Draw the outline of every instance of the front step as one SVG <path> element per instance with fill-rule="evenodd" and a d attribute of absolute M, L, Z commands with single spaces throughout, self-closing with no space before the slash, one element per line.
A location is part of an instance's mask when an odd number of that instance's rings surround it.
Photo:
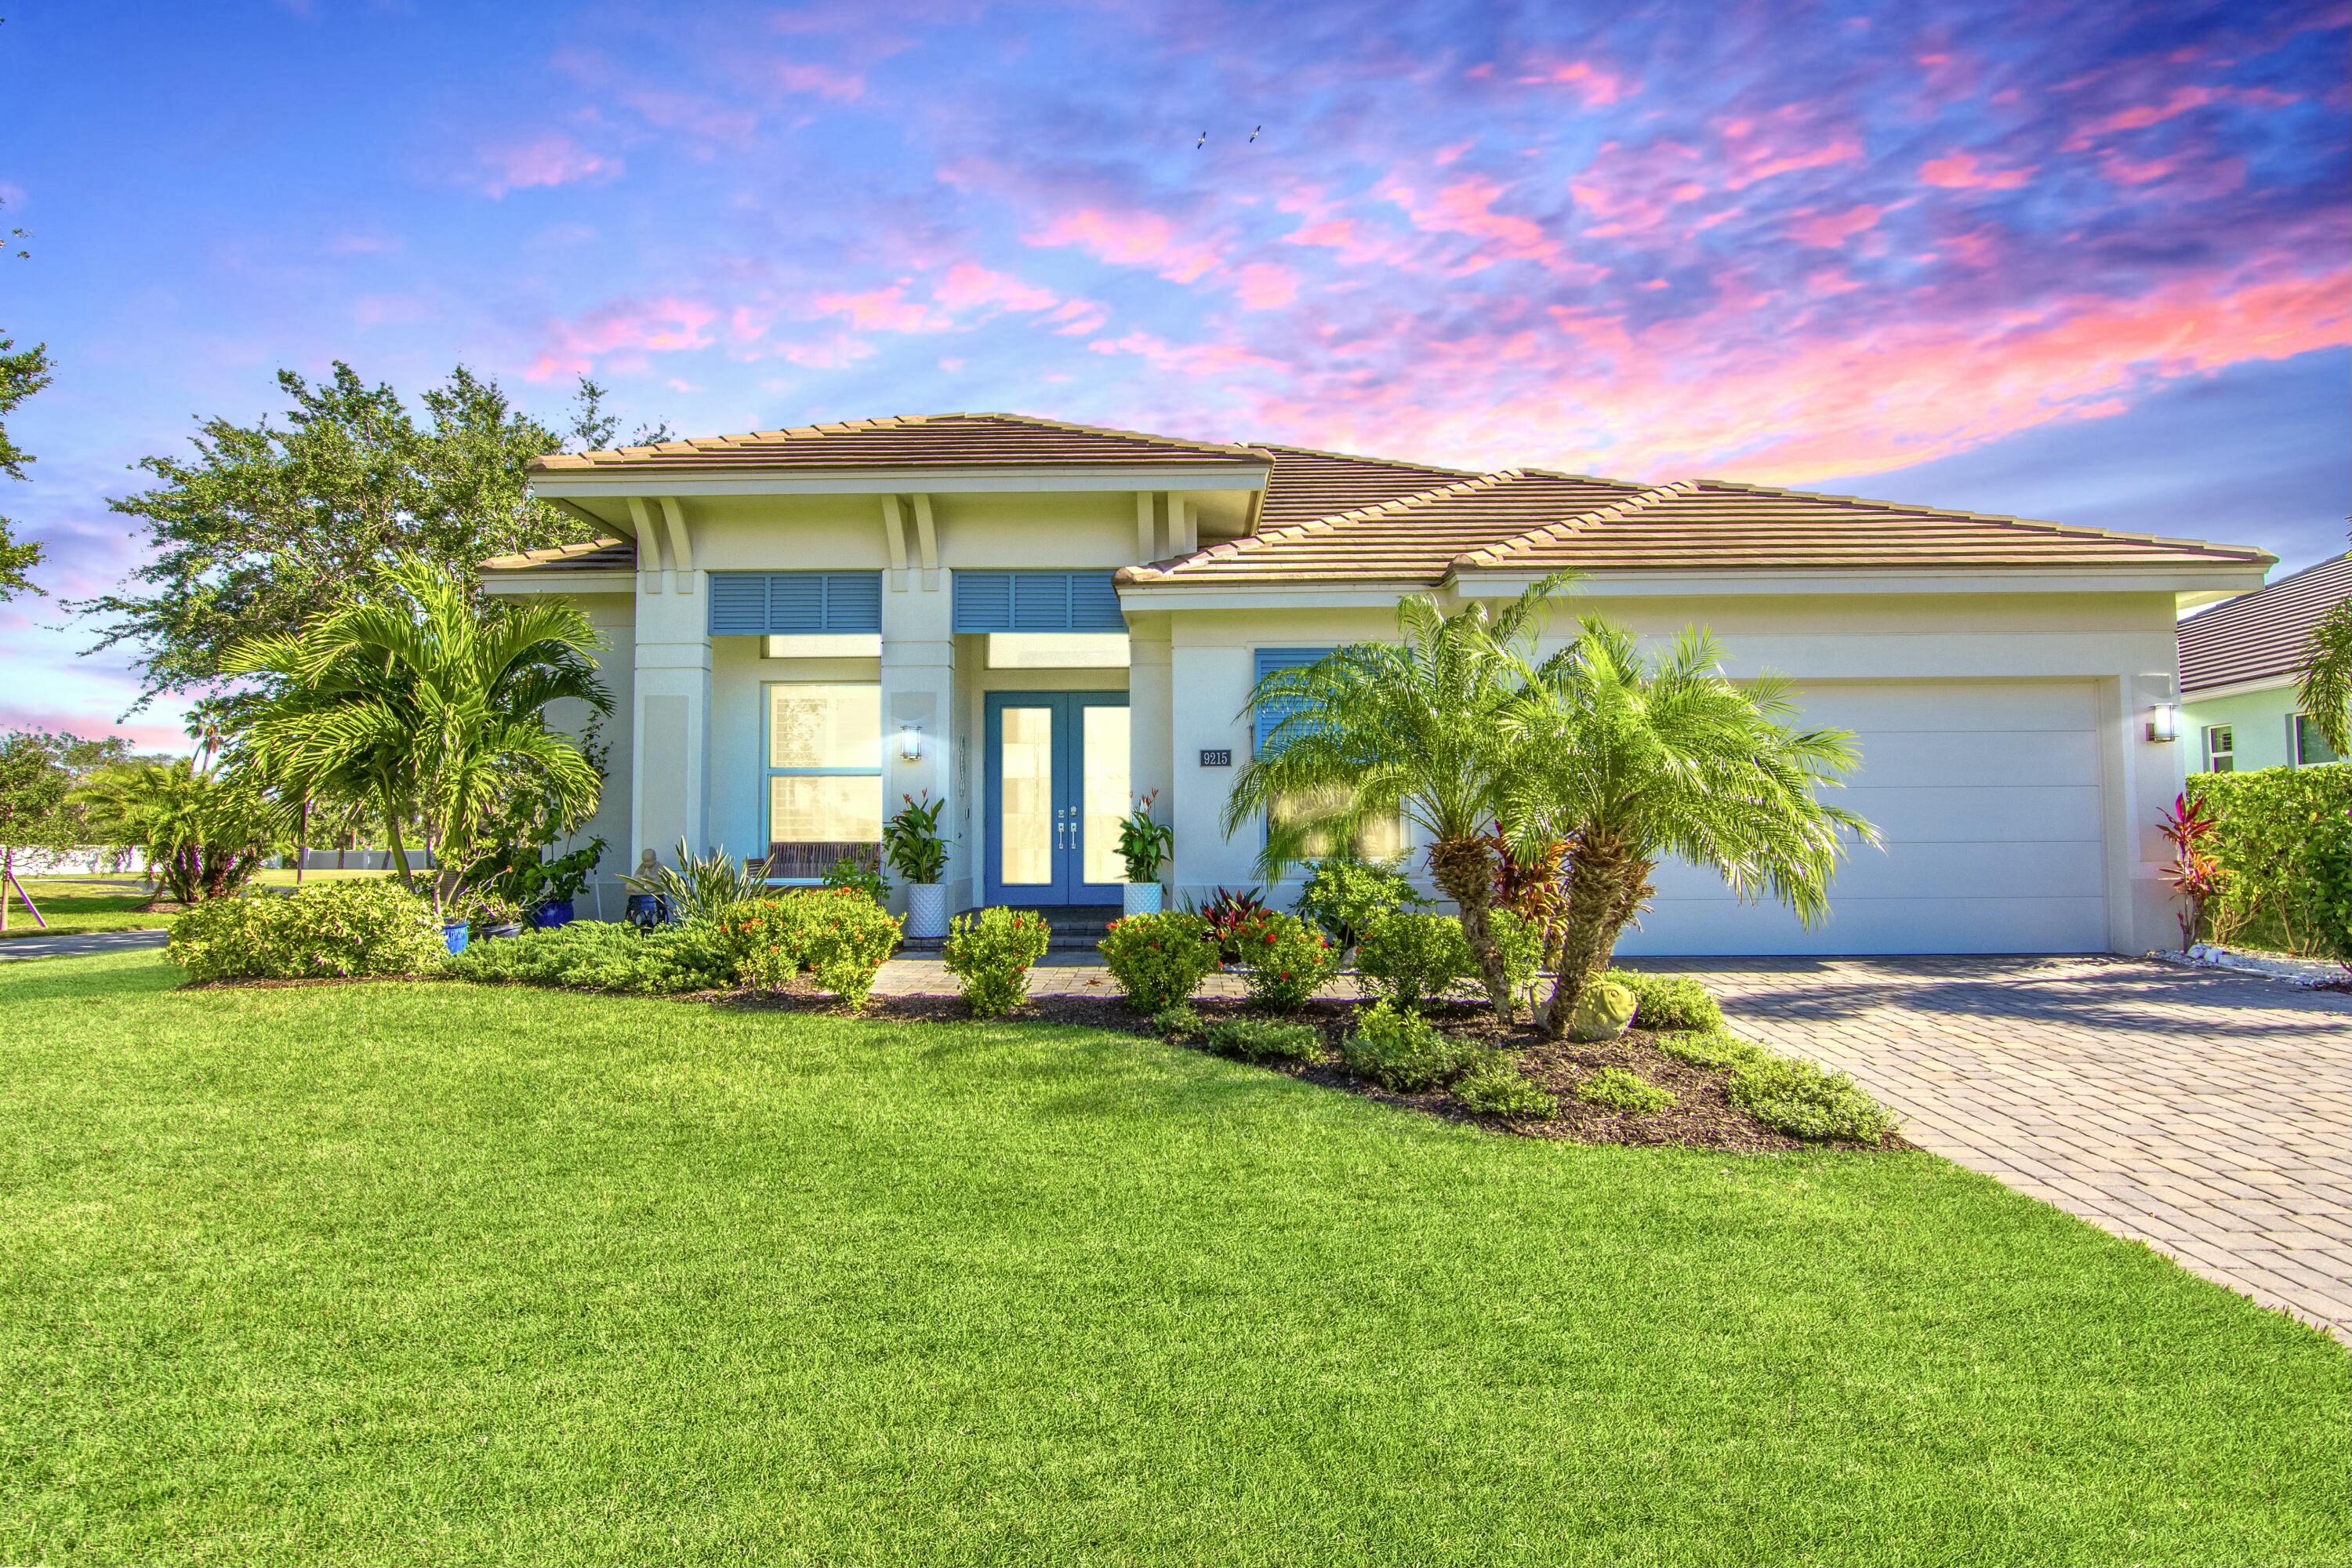
<path fill-rule="evenodd" d="M 1095 906 L 1014 907 L 1045 917 L 1049 926 L 1048 952 L 1094 952 L 1110 922 L 1121 917 L 1119 905 Z M 937 953 L 943 945 L 940 939 L 919 940 L 909 939 L 902 942 L 900 951 L 913 954 Z"/>

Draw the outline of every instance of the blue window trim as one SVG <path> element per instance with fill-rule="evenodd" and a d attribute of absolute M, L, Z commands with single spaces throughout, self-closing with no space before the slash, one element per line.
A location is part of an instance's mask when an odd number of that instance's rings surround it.
<path fill-rule="evenodd" d="M 951 628 L 958 634 L 1026 632 L 1126 632 L 1112 572 L 1012 569 L 957 570 L 952 576 Z"/>
<path fill-rule="evenodd" d="M 1299 668 L 1316 663 L 1337 650 L 1334 647 L 1262 647 L 1255 650 L 1254 685 L 1277 670 Z M 1264 752 L 1269 735 L 1293 708 L 1287 703 L 1259 704 L 1253 714 L 1253 753 Z"/>
<path fill-rule="evenodd" d="M 709 635 L 877 634 L 881 631 L 881 575 L 878 571 L 765 573 L 711 573 L 709 593 Z"/>

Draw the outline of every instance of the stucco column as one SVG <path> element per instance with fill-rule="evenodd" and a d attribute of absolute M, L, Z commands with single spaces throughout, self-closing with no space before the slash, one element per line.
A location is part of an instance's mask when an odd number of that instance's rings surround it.
<path fill-rule="evenodd" d="M 2190 744 L 2186 736 L 2169 742 L 2151 741 L 2147 732 L 2152 710 L 2158 704 L 2178 702 L 2178 678 L 2175 670 L 2147 669 L 2124 673 L 2102 685 L 2102 726 L 2107 737 L 2105 764 L 2111 776 L 2111 796 L 2122 805 L 2122 821 L 2108 842 L 2108 911 L 2111 948 L 2117 952 L 2131 953 L 2179 946 L 2178 901 L 2163 874 L 2172 854 L 2157 824 L 2185 786 Z"/>
<path fill-rule="evenodd" d="M 1260 846 L 1253 831 L 1245 826 L 1232 841 L 1223 835 L 1220 819 L 1235 778 L 1249 758 L 1250 732 L 1246 721 L 1236 715 L 1252 689 L 1251 654 L 1245 647 L 1185 645 L 1180 635 L 1171 644 L 1171 693 L 1182 691 L 1183 701 L 1172 713 L 1170 819 L 1175 828 L 1175 859 L 1169 878 L 1175 898 L 1205 896 L 1216 886 L 1249 886 L 1256 881 L 1253 861 Z M 1202 753 L 1222 752 L 1229 757 L 1229 765 L 1202 765 Z"/>
<path fill-rule="evenodd" d="M 1152 814 L 1160 822 L 1172 822 L 1175 806 L 1172 740 L 1173 692 L 1169 616 L 1145 613 L 1129 618 L 1130 789 L 1137 797 L 1157 790 Z M 1162 878 L 1172 879 L 1173 866 L 1162 868 Z"/>
<path fill-rule="evenodd" d="M 929 790 L 935 798 L 947 793 L 951 773 L 954 664 L 950 572 L 891 572 L 882 599 L 881 701 L 884 728 L 884 818 L 898 809 L 901 796 Z M 961 845 L 951 843 L 944 880 L 951 884 L 965 874 Z M 950 802 L 950 814 L 942 820 L 942 830 L 951 832 L 964 804 Z M 893 886 L 890 907 L 902 912 L 907 901 L 902 889 Z M 910 733 L 916 757 L 905 756 Z"/>
<path fill-rule="evenodd" d="M 632 798 L 629 839 L 622 869 L 633 871 L 643 850 L 651 847 L 664 863 L 673 862 L 681 837 L 695 853 L 706 852 L 709 815 L 709 732 L 711 695 L 711 653 L 707 629 L 707 574 L 687 574 L 687 593 L 646 591 L 642 573 L 635 608 L 631 752 Z"/>

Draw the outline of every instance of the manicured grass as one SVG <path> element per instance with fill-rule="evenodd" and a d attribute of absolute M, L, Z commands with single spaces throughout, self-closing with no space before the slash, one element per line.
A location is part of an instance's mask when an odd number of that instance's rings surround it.
<path fill-rule="evenodd" d="M 138 878 L 23 878 L 24 886 L 47 923 L 47 930 L 28 912 L 14 889 L 0 885 L 9 902 L 6 936 L 10 939 L 107 931 L 168 928 L 180 907 L 167 900 L 157 910 L 144 909 L 149 894 Z"/>
<path fill-rule="evenodd" d="M 2350 1361 L 2340 1347 L 2158 1258 L 1925 1154 L 1727 1157 L 1507 1139 L 1134 1037 L 1024 1026 L 894 1026 L 443 983 L 173 993 L 172 970 L 143 953 L 0 969 L 0 1560 L 848 1561 L 2184 1563 L 2344 1561 Z"/>

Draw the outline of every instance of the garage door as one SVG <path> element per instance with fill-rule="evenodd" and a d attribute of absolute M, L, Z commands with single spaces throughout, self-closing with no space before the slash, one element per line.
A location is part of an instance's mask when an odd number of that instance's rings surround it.
<path fill-rule="evenodd" d="M 1833 798 L 1879 826 L 1885 850 L 1858 849 L 1846 859 L 1831 890 L 1831 918 L 1810 931 L 1780 908 L 1740 905 L 1716 880 L 1677 862 L 1659 868 L 1654 908 L 1621 950 L 1665 954 L 2026 952 L 2104 951 L 2106 942 L 2095 689 L 2091 683 L 1808 682 L 1802 693 L 1807 721 L 1856 732 L 1863 767 Z"/>

